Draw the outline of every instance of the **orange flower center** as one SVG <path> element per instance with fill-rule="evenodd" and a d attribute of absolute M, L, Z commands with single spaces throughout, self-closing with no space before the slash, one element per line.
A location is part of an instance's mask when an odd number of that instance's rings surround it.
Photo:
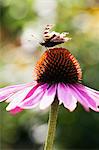
<path fill-rule="evenodd" d="M 67 49 L 63 48 L 52 48 L 45 51 L 45 52 L 37 63 L 34 71 L 35 73 L 35 80 L 39 83 L 43 82 L 44 83 L 48 83 L 50 84 L 63 82 L 64 83 L 74 83 L 79 82 L 82 78 L 82 74 L 80 66 L 77 60 L 76 59 Z"/>

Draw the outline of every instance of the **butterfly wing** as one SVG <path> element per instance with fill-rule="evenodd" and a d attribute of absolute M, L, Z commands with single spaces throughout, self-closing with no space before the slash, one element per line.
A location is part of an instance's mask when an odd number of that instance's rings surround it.
<path fill-rule="evenodd" d="M 71 39 L 72 38 L 67 38 L 66 35 L 70 33 L 67 32 L 61 33 L 62 34 L 55 32 L 55 34 L 56 36 L 52 39 L 49 41 L 54 42 L 59 43 L 57 42 L 62 43 L 63 43 Z"/>
<path fill-rule="evenodd" d="M 49 24 L 47 25 L 46 26 L 44 30 L 43 36 L 43 40 L 46 41 L 51 38 L 52 34 L 50 33 L 50 29 L 55 25 Z"/>

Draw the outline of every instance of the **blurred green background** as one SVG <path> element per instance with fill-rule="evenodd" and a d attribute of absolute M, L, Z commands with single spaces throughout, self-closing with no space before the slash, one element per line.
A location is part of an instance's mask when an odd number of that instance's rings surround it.
<path fill-rule="evenodd" d="M 33 79 L 33 68 L 36 62 L 44 51 L 44 48 L 40 47 L 37 40 L 31 35 L 35 35 L 40 42 L 42 39 L 42 35 L 45 25 L 49 23 L 55 24 L 54 30 L 59 32 L 68 31 L 72 40 L 68 43 L 61 45 L 71 51 L 79 61 L 81 65 L 83 73 L 83 83 L 88 86 L 93 88 L 99 90 L 99 0 L 15 0 L 0 0 L 0 54 L 0 87 L 13 84 L 31 82 Z M 7 104 L 1 102 L 0 107 L 0 150 L 42 150 L 47 130 L 48 110 L 42 111 L 42 112 L 37 108 L 33 110 L 28 110 L 14 116 L 6 112 L 5 108 Z M 71 113 L 62 106 L 60 108 L 58 119 L 57 130 L 56 134 L 55 147 L 56 150 L 81 149 L 90 149 L 99 150 L 99 113 L 93 112 L 91 109 L 90 113 L 86 112 L 78 103 L 77 109 Z"/>

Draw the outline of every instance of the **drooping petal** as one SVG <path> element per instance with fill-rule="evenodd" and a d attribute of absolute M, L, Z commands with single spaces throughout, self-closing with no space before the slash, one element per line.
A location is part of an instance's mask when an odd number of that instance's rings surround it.
<path fill-rule="evenodd" d="M 88 91 L 88 87 L 87 89 L 83 86 L 85 85 L 77 84 L 72 84 L 74 85 L 70 85 L 71 89 L 75 92 L 74 93 L 76 96 L 78 100 L 84 107 L 88 112 L 89 108 L 93 109 L 95 111 L 99 111 L 98 107 L 97 107 L 99 104 L 98 98 L 99 98 L 97 93 L 96 95 L 96 91 L 93 95 L 92 92 L 93 94 L 92 89 L 89 93 Z"/>
<path fill-rule="evenodd" d="M 85 99 L 86 97 L 87 102 L 88 100 L 89 106 L 90 108 L 96 111 L 99 111 L 99 107 L 98 109 L 99 103 L 99 95 L 98 91 L 94 90 L 90 88 L 86 88 L 86 86 L 82 85 L 78 84 L 80 85 L 75 85 L 78 90 L 82 95 Z"/>
<path fill-rule="evenodd" d="M 9 98 L 12 94 L 8 93 L 10 94 L 0 95 L 0 102 L 2 102 Z"/>
<path fill-rule="evenodd" d="M 92 97 L 93 97 L 93 98 L 97 104 L 98 107 L 99 105 L 99 91 L 95 90 L 83 85 L 79 85 L 79 87 L 82 91 L 86 91 L 88 94 L 89 95 Z"/>
<path fill-rule="evenodd" d="M 84 88 L 91 92 L 95 93 L 99 95 L 99 91 L 93 89 L 86 86 L 84 86 Z"/>
<path fill-rule="evenodd" d="M 35 84 L 33 81 L 32 83 L 22 84 L 10 86 L 4 87 L 6 88 L 1 88 L 0 91 L 0 102 L 1 102 L 7 99 L 14 94 L 19 91 L 26 88 L 27 87 L 35 85 Z"/>
<path fill-rule="evenodd" d="M 25 98 L 29 98 L 33 93 L 39 85 L 38 84 L 35 86 L 28 87 L 26 88 L 21 90 L 12 96 L 11 95 L 10 100 L 8 98 L 8 101 L 10 101 L 10 104 L 7 106 L 6 110 L 9 111 L 16 108 L 20 102 L 22 102 Z"/>
<path fill-rule="evenodd" d="M 40 85 L 34 92 L 32 96 L 26 99 L 19 104 L 19 108 L 20 107 L 24 109 L 30 109 L 36 107 L 41 99 L 42 99 L 42 95 L 43 96 L 45 92 L 48 87 L 48 85 L 46 84 L 42 85 Z"/>
<path fill-rule="evenodd" d="M 58 86 L 58 91 L 57 92 L 59 101 L 62 102 L 63 102 L 64 106 L 71 111 L 72 111 L 76 108 L 77 104 L 76 106 L 77 100 L 73 95 L 70 88 L 69 87 L 69 86 L 62 83 L 59 83 Z"/>
<path fill-rule="evenodd" d="M 21 107 L 17 107 L 13 109 L 9 112 L 14 115 L 15 115 L 15 114 L 20 112 L 24 109 L 19 108 Z"/>
<path fill-rule="evenodd" d="M 40 102 L 40 109 L 44 109 L 48 107 L 53 103 L 56 93 L 56 91 L 57 85 L 52 85 L 47 89 L 46 90 Z"/>
<path fill-rule="evenodd" d="M 76 89 L 74 85 L 69 84 L 69 86 L 71 89 L 72 93 L 76 98 L 79 103 L 84 107 L 86 111 L 89 111 L 89 105 L 87 99 L 83 97 L 81 93 Z"/>

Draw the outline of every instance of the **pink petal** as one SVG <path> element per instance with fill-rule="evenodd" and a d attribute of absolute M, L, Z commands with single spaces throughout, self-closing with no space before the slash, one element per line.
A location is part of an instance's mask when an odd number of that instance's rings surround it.
<path fill-rule="evenodd" d="M 19 108 L 21 107 L 17 107 L 13 109 L 9 112 L 14 115 L 15 115 L 15 114 L 20 112 L 24 109 Z"/>
<path fill-rule="evenodd" d="M 62 84 L 64 83 L 59 83 L 58 86 L 58 93 L 57 91 L 59 101 L 63 102 L 64 106 L 71 111 L 73 111 L 75 109 L 77 105 L 76 106 L 77 101 L 75 97 L 73 95 L 68 85 Z"/>
<path fill-rule="evenodd" d="M 24 99 L 31 90 L 33 87 L 28 87 L 24 89 L 17 92 L 17 93 L 10 97 L 10 100 L 8 99 L 10 101 L 11 101 L 9 105 L 7 106 L 6 110 L 9 111 L 15 108 L 16 108 L 16 105 L 17 107 L 19 103 L 24 100 Z"/>
<path fill-rule="evenodd" d="M 85 92 L 89 94 L 88 95 L 92 97 L 96 103 L 98 107 L 99 105 L 99 91 L 97 91 L 88 87 L 87 87 L 83 85 L 79 85 L 79 88 L 83 91 L 87 91 Z"/>
<path fill-rule="evenodd" d="M 92 108 L 96 108 L 96 103 L 92 97 L 90 96 L 92 95 L 88 95 L 88 93 L 85 89 L 83 85 L 81 90 L 81 86 L 80 89 L 78 85 L 75 85 L 75 86 L 77 89 L 88 102 L 91 109 Z"/>
<path fill-rule="evenodd" d="M 38 84 L 33 87 L 32 88 L 29 92 L 24 99 L 24 100 L 29 98 L 33 95 L 36 90 L 40 85 L 41 84 Z"/>
<path fill-rule="evenodd" d="M 16 85 L 10 86 L 3 88 L 0 89 L 0 102 L 1 102 L 7 99 L 14 94 L 19 91 L 26 88 L 27 87 L 35 85 L 35 82 L 31 83 Z"/>
<path fill-rule="evenodd" d="M 99 91 L 93 89 L 86 86 L 84 86 L 85 89 L 91 92 L 95 93 L 99 95 Z"/>
<path fill-rule="evenodd" d="M 12 97 L 12 94 L 9 94 L 5 95 L 0 95 L 0 102 L 4 101 L 10 97 L 11 95 Z"/>
<path fill-rule="evenodd" d="M 43 96 L 41 101 L 40 102 L 40 109 L 45 109 L 50 106 L 53 102 L 56 94 L 56 91 L 57 85 L 53 85 L 47 89 L 46 90 Z"/>
<path fill-rule="evenodd" d="M 89 106 L 88 102 L 82 95 L 75 87 L 74 85 L 69 84 L 70 89 L 71 87 L 72 94 L 76 97 L 78 102 L 82 104 L 81 105 L 86 109 L 84 110 L 89 111 Z"/>
<path fill-rule="evenodd" d="M 75 84 L 73 85 L 69 84 L 69 85 L 74 92 L 75 96 L 78 97 L 78 101 L 82 104 L 87 111 L 89 111 L 89 108 L 93 109 L 95 111 L 99 111 L 99 108 L 97 107 L 99 104 L 98 97 L 99 99 L 98 94 L 95 93 L 97 92 L 92 92 L 92 90 L 88 91 L 88 87 L 87 90 L 84 86 L 84 85 L 79 84 Z"/>
<path fill-rule="evenodd" d="M 99 103 L 99 95 L 98 91 L 94 90 L 90 88 L 85 87 L 87 86 L 81 85 L 77 85 L 77 87 L 80 92 L 83 96 L 84 97 L 86 98 L 89 103 L 89 107 L 94 110 L 97 111 L 99 111 L 99 107 L 98 109 Z"/>
<path fill-rule="evenodd" d="M 39 86 L 34 92 L 32 96 L 26 99 L 22 102 L 19 104 L 19 107 L 26 109 L 30 109 L 36 107 L 44 94 L 44 93 L 48 87 L 48 85 L 46 84 Z"/>
<path fill-rule="evenodd" d="M 22 87 L 25 85 L 23 84 L 18 84 L 20 85 L 15 85 L 9 86 L 2 88 L 0 88 L 0 92 L 3 91 L 9 90 L 17 88 Z"/>

